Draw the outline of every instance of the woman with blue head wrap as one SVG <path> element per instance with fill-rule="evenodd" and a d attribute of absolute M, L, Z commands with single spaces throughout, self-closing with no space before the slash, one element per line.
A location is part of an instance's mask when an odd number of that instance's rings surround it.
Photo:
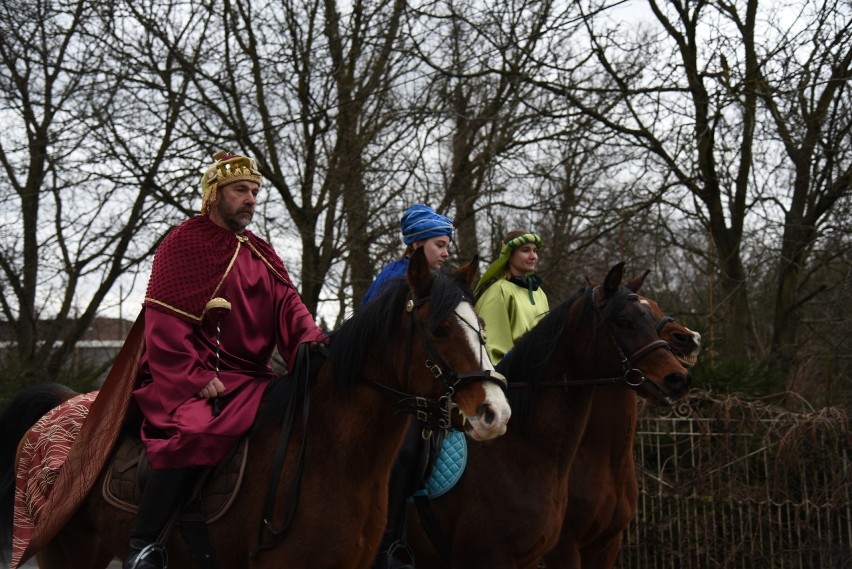
<path fill-rule="evenodd" d="M 415 204 L 407 209 L 402 216 L 400 221 L 402 236 L 406 249 L 402 257 L 386 266 L 378 275 L 363 298 L 361 304 L 365 304 L 377 296 L 383 290 L 386 283 L 392 279 L 405 276 L 407 272 L 410 256 L 416 248 L 423 247 L 425 255 L 430 267 L 436 270 L 441 268 L 449 254 L 449 246 L 451 242 L 453 230 L 453 225 L 450 219 L 437 213 L 433 208 L 423 204 Z"/>
<path fill-rule="evenodd" d="M 419 423 L 411 421 L 390 479 L 386 528 L 372 569 L 413 569 L 413 557 L 404 539 L 404 529 L 408 500 L 417 490 L 420 459 L 423 447 L 423 440 Z M 385 267 L 376 278 L 362 300 L 363 306 L 379 295 L 392 279 L 406 277 L 410 256 L 418 248 L 423 248 L 429 266 L 434 270 L 440 269 L 448 256 L 453 230 L 453 222 L 427 205 L 415 203 L 403 213 L 400 221 L 403 243 L 407 246 L 403 256 Z"/>
<path fill-rule="evenodd" d="M 497 259 L 486 269 L 475 290 L 477 299 L 476 310 L 485 323 L 487 352 L 493 364 L 497 364 L 522 336 L 532 328 L 549 309 L 548 299 L 541 287 L 542 280 L 535 274 L 538 258 L 538 248 L 543 242 L 537 234 L 520 231 L 512 231 L 505 236 Z"/>

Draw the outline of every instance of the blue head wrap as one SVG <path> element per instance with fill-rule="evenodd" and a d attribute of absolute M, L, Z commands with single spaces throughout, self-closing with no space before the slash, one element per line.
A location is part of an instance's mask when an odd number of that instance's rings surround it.
<path fill-rule="evenodd" d="M 416 204 L 407 209 L 400 220 L 404 244 L 409 245 L 415 242 L 438 236 L 445 236 L 452 237 L 453 229 L 452 221 L 448 218 L 435 212 L 431 207 L 423 204 Z"/>

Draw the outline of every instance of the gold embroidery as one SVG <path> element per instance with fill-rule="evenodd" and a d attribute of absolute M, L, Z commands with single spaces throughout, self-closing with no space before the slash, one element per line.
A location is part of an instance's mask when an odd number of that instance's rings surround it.
<path fill-rule="evenodd" d="M 186 312 L 164 302 L 154 299 L 150 297 L 146 297 L 146 301 L 162 306 L 176 313 L 183 315 L 199 322 L 203 319 L 199 316 L 196 316 Z"/>
<path fill-rule="evenodd" d="M 271 272 L 279 278 L 282 282 L 287 283 L 288 281 L 284 277 L 284 276 L 277 272 L 271 264 L 251 242 L 246 239 L 245 242 L 246 244 L 255 254 L 268 268 Z"/>

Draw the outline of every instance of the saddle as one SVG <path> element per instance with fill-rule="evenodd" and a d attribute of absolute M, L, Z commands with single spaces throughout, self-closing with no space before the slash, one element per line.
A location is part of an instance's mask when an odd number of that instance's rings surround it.
<path fill-rule="evenodd" d="M 108 466 L 107 473 L 103 480 L 102 493 L 105 501 L 118 509 L 135 514 L 150 470 L 145 450 L 139 437 L 127 434 L 122 439 Z M 197 501 L 202 520 L 209 524 L 221 518 L 233 503 L 237 492 L 243 480 L 247 462 L 248 439 L 244 438 L 225 460 L 207 473 L 202 484 L 195 491 L 195 495 L 189 497 L 188 503 Z"/>

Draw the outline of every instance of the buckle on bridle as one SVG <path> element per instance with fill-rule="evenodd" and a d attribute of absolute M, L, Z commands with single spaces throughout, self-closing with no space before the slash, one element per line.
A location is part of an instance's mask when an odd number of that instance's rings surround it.
<path fill-rule="evenodd" d="M 438 379 L 443 376 L 443 372 L 439 364 L 431 360 L 427 359 L 425 362 L 426 367 L 430 370 L 434 378 Z"/>

